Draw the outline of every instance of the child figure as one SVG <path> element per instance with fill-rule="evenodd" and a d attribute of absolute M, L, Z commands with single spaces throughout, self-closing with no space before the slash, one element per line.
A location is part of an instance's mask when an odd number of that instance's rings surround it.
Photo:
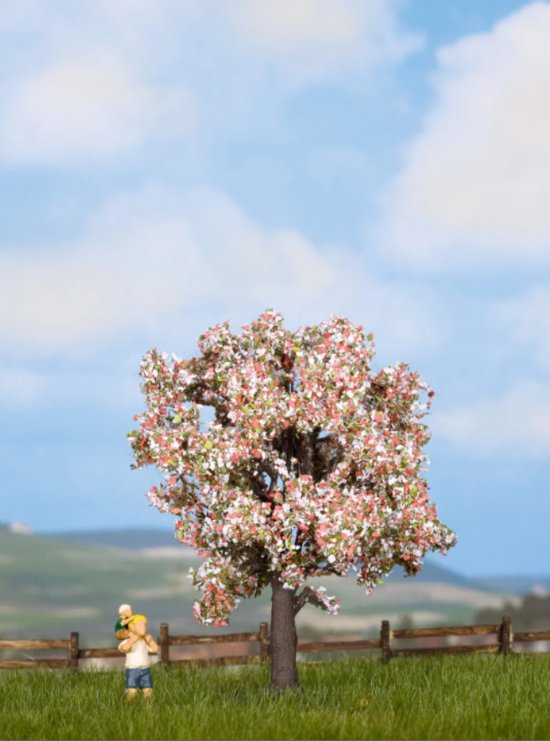
<path fill-rule="evenodd" d="M 119 618 L 115 626 L 114 632 L 117 639 L 127 641 L 128 651 L 138 640 L 143 639 L 155 653 L 158 649 L 157 645 L 150 634 L 146 632 L 147 624 L 147 620 L 146 616 L 132 613 L 132 607 L 126 603 L 119 606 Z"/>

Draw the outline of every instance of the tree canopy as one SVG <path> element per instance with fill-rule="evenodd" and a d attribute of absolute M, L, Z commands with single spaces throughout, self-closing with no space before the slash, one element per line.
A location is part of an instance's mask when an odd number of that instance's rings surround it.
<path fill-rule="evenodd" d="M 429 501 L 424 448 L 430 436 L 424 419 L 434 393 L 404 362 L 373 371 L 374 340 L 360 328 L 341 316 L 293 331 L 284 327 L 281 315 L 269 309 L 235 335 L 226 323 L 209 328 L 199 339 L 199 355 L 186 360 L 151 350 L 144 356 L 140 371 L 147 409 L 135 418 L 140 428 L 129 434 L 136 466 L 155 465 L 164 473 L 164 480 L 147 493 L 151 504 L 178 517 L 175 530 L 180 541 L 193 547 L 205 559 L 191 577 L 204 596 L 194 606 L 195 617 L 206 624 L 225 625 L 240 598 L 257 595 L 276 576 L 285 588 L 294 590 L 296 612 L 307 601 L 335 613 L 339 603 L 322 589 L 313 590 L 306 585 L 307 578 L 329 574 L 345 576 L 351 572 L 368 593 L 398 563 L 415 575 L 427 551 L 445 551 L 455 543 L 455 534 L 439 521 L 434 504 Z"/>

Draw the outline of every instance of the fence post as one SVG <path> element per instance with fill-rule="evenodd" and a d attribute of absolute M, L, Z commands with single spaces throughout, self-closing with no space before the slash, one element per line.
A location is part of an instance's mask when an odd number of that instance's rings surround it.
<path fill-rule="evenodd" d="M 79 632 L 71 632 L 70 638 L 69 657 L 68 664 L 68 668 L 78 670 L 79 648 Z"/>
<path fill-rule="evenodd" d="M 499 634 L 500 653 L 507 654 L 512 651 L 513 636 L 511 618 L 507 616 L 504 616 L 500 625 Z"/>
<path fill-rule="evenodd" d="M 166 623 L 161 623 L 160 628 L 159 640 L 158 640 L 160 651 L 160 659 L 161 663 L 165 664 L 169 664 L 169 648 L 170 644 L 169 633 L 169 625 Z"/>
<path fill-rule="evenodd" d="M 380 643 L 382 657 L 382 661 L 388 662 L 392 655 L 390 644 L 390 638 L 391 634 L 390 627 L 390 623 L 388 620 L 384 620 L 381 622 Z"/>
<path fill-rule="evenodd" d="M 268 660 L 269 654 L 269 644 L 268 627 L 268 623 L 261 621 L 259 629 L 260 655 L 260 660 L 262 663 Z"/>

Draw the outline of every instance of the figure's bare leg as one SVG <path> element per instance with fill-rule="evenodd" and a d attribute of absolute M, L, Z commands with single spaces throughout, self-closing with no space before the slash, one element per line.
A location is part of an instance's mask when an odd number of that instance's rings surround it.
<path fill-rule="evenodd" d="M 133 688 L 131 689 L 127 689 L 126 692 L 126 702 L 129 703 L 133 701 L 137 693 L 137 689 Z"/>
<path fill-rule="evenodd" d="M 146 622 L 143 620 L 137 620 L 132 623 L 132 631 L 139 635 L 141 638 L 145 638 L 146 632 Z"/>
<path fill-rule="evenodd" d="M 144 688 L 143 691 L 144 698 L 149 701 L 152 700 L 153 696 L 153 689 L 151 688 Z"/>

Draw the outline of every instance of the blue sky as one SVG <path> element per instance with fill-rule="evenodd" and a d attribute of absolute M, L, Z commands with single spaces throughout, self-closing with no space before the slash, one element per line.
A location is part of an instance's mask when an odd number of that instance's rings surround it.
<path fill-rule="evenodd" d="M 550 102 L 550 3 L 513 0 L 225 0 L 12 0 L 3 7 L 0 30 L 4 64 L 0 73 L 0 337 L 2 521 L 26 520 L 38 531 L 146 526 L 171 528 L 170 519 L 149 508 L 143 495 L 155 473 L 131 471 L 126 435 L 141 408 L 137 372 L 141 355 L 152 346 L 180 355 L 193 354 L 197 335 L 210 324 L 229 319 L 235 329 L 271 305 L 294 327 L 344 313 L 376 334 L 378 367 L 405 359 L 435 388 L 429 481 L 443 520 L 457 531 L 459 544 L 443 563 L 465 574 L 546 573 L 549 559 L 550 347 Z"/>

